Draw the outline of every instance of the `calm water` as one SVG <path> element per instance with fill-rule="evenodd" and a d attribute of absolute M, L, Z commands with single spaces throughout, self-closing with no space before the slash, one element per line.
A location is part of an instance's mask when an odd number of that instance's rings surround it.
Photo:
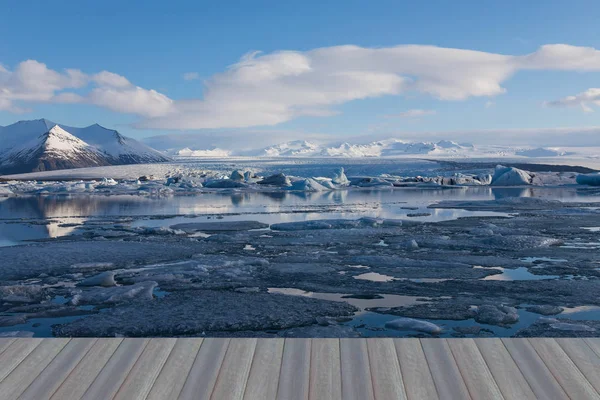
<path fill-rule="evenodd" d="M 0 246 L 10 246 L 26 240 L 44 239 L 76 234 L 78 225 L 108 222 L 125 218 L 124 222 L 137 226 L 165 226 L 195 220 L 255 220 L 267 223 L 287 222 L 329 218 L 358 218 L 366 216 L 384 218 L 411 218 L 409 214 L 417 214 L 413 219 L 425 221 L 441 221 L 467 216 L 506 215 L 501 213 L 427 208 L 431 204 L 444 200 L 491 200 L 509 197 L 535 197 L 568 201 L 600 201 L 600 194 L 572 187 L 556 188 L 503 188 L 475 187 L 471 188 L 440 189 L 398 188 L 394 189 L 360 190 L 354 189 L 313 193 L 299 192 L 286 192 L 206 193 L 192 196 L 150 197 L 127 195 L 60 195 L 0 198 Z"/>

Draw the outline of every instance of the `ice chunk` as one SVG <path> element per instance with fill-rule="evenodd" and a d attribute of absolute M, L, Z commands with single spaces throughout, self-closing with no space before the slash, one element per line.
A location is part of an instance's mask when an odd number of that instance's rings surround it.
<path fill-rule="evenodd" d="M 14 194 L 13 192 L 8 186 L 4 185 L 0 185 L 0 197 L 6 197 L 11 196 Z"/>
<path fill-rule="evenodd" d="M 577 176 L 576 181 L 578 184 L 585 185 L 596 186 L 600 186 L 600 173 L 594 173 L 592 174 L 581 174 Z"/>
<path fill-rule="evenodd" d="M 230 180 L 235 181 L 244 181 L 245 179 L 245 175 L 241 172 L 239 170 L 235 170 L 231 173 L 230 178 Z"/>
<path fill-rule="evenodd" d="M 481 305 L 476 309 L 475 321 L 485 324 L 496 325 L 502 326 L 517 323 L 519 318 L 516 308 L 503 305 Z"/>
<path fill-rule="evenodd" d="M 549 305 L 533 305 L 526 308 L 527 311 L 539 314 L 546 315 L 554 315 L 559 314 L 564 310 L 562 307 Z"/>
<path fill-rule="evenodd" d="M 188 223 L 177 224 L 170 227 L 171 229 L 184 231 L 188 233 L 201 231 L 204 232 L 214 232 L 237 231 L 243 231 L 268 228 L 268 224 L 263 223 L 256 221 L 225 221 L 223 222 L 210 222 Z"/>
<path fill-rule="evenodd" d="M 442 332 L 442 328 L 439 326 L 430 322 L 409 318 L 399 318 L 394 320 L 390 321 L 385 324 L 385 327 L 390 329 L 401 330 L 416 331 L 423 332 L 431 334 L 438 334 Z"/>
<path fill-rule="evenodd" d="M 109 288 L 91 288 L 75 295 L 71 300 L 71 304 L 75 305 L 90 304 L 117 303 L 135 299 L 152 300 L 153 298 L 153 290 L 158 284 L 154 281 L 144 281 L 146 282 L 137 283 L 133 285 L 123 286 L 117 286 Z"/>
<path fill-rule="evenodd" d="M 294 181 L 288 189 L 291 190 L 305 191 L 314 192 L 324 191 L 328 189 L 315 180 L 316 179 L 309 178 L 302 180 Z"/>
<path fill-rule="evenodd" d="M 332 181 L 332 183 L 337 184 L 335 185 L 345 186 L 349 185 L 350 181 L 348 179 L 345 174 L 344 168 L 340 167 L 334 174 Z"/>
<path fill-rule="evenodd" d="M 88 278 L 79 283 L 78 286 L 97 286 L 110 287 L 116 285 L 115 278 L 114 280 L 115 272 L 113 271 L 106 271 Z"/>
<path fill-rule="evenodd" d="M 569 331 L 586 331 L 591 332 L 596 330 L 596 329 L 583 324 L 576 324 L 560 322 L 558 323 L 554 323 L 550 324 L 551 327 L 558 330 Z"/>
<path fill-rule="evenodd" d="M 495 170 L 494 174 L 491 181 L 491 185 L 496 186 L 511 186 L 530 185 L 532 180 L 532 176 L 526 171 L 511 167 L 507 167 L 500 165 L 498 165 Z"/>
<path fill-rule="evenodd" d="M 290 177 L 288 177 L 282 173 L 278 173 L 265 178 L 258 182 L 256 183 L 261 184 L 267 185 L 282 186 L 291 186 L 291 182 L 289 178 Z"/>

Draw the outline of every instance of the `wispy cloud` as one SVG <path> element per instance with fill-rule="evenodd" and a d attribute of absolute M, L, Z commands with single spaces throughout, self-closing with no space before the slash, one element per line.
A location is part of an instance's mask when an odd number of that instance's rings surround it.
<path fill-rule="evenodd" d="M 545 106 L 550 107 L 580 107 L 585 112 L 592 112 L 594 111 L 591 105 L 600 106 L 600 88 L 590 88 L 585 91 L 580 93 L 576 95 L 568 96 L 558 100 L 550 101 L 544 103 Z"/>
<path fill-rule="evenodd" d="M 391 114 L 385 115 L 385 117 L 390 118 L 398 117 L 399 118 L 417 118 L 427 116 L 435 115 L 437 111 L 433 110 L 416 109 L 413 109 L 395 114 Z"/>
<path fill-rule="evenodd" d="M 256 52 L 243 56 L 238 63 L 206 80 L 203 97 L 183 100 L 172 99 L 157 91 L 134 86 L 126 77 L 106 71 L 89 75 L 75 69 L 56 71 L 37 61 L 31 60 L 19 64 L 12 71 L 4 67 L 0 68 L 0 109 L 16 113 L 30 103 L 43 102 L 89 103 L 115 111 L 137 115 L 141 118 L 134 126 L 152 129 L 179 129 L 228 128 L 275 125 L 303 116 L 327 116 L 335 114 L 335 106 L 354 100 L 418 92 L 445 101 L 461 100 L 473 97 L 492 97 L 506 92 L 502 84 L 520 70 L 600 71 L 600 51 L 593 48 L 556 44 L 542 46 L 535 52 L 525 55 L 504 55 L 470 50 L 418 45 L 406 45 L 384 48 L 367 48 L 350 45 L 320 48 L 304 52 L 294 51 L 282 51 L 266 54 Z"/>
<path fill-rule="evenodd" d="M 187 81 L 195 80 L 199 80 L 200 79 L 200 75 L 196 72 L 187 72 L 182 75 L 183 79 Z"/>

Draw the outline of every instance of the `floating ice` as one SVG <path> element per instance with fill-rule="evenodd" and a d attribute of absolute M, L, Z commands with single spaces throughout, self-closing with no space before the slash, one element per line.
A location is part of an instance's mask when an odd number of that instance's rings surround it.
<path fill-rule="evenodd" d="M 88 278 L 79 283 L 78 286 L 98 286 L 109 287 L 117 285 L 114 278 L 116 272 L 112 271 L 106 271 L 96 275 Z"/>
<path fill-rule="evenodd" d="M 334 184 L 342 186 L 346 186 L 350 184 L 350 182 L 346 176 L 343 167 L 340 167 L 334 174 L 332 181 Z"/>
<path fill-rule="evenodd" d="M 491 186 L 512 186 L 529 185 L 531 184 L 532 176 L 526 171 L 511 167 L 506 167 L 498 165 L 495 170 L 494 174 L 491 181 Z"/>
<path fill-rule="evenodd" d="M 75 294 L 71 300 L 71 304 L 75 305 L 113 303 L 118 303 L 134 299 L 147 300 L 153 300 L 153 290 L 158 284 L 154 281 L 147 281 L 145 282 L 137 283 L 133 285 L 112 287 L 108 288 L 92 288 L 84 290 L 81 293 Z"/>
<path fill-rule="evenodd" d="M 288 177 L 282 173 L 278 173 L 265 178 L 258 182 L 256 183 L 264 185 L 285 186 L 291 186 L 291 182 L 289 177 Z"/>
<path fill-rule="evenodd" d="M 171 229 L 184 231 L 187 233 L 202 231 L 203 232 L 215 232 L 238 231 L 244 231 L 268 228 L 268 224 L 255 221 L 225 221 L 221 222 L 209 222 L 187 223 L 177 224 L 170 227 Z"/>
<path fill-rule="evenodd" d="M 239 170 L 235 170 L 231 173 L 230 178 L 230 180 L 235 181 L 244 181 L 245 179 L 245 175 L 241 172 Z"/>
<path fill-rule="evenodd" d="M 576 181 L 578 184 L 585 185 L 596 186 L 600 186 L 600 173 L 594 173 L 592 174 L 581 174 L 577 176 Z"/>
<path fill-rule="evenodd" d="M 439 326 L 430 322 L 408 318 L 400 318 L 387 322 L 385 325 L 386 328 L 398 330 L 402 330 L 415 331 L 427 333 L 432 334 L 438 334 L 442 332 L 442 328 Z"/>
<path fill-rule="evenodd" d="M 304 191 L 311 192 L 317 192 L 329 190 L 327 188 L 315 180 L 316 179 L 308 178 L 307 179 L 294 181 L 288 188 L 290 190 Z"/>

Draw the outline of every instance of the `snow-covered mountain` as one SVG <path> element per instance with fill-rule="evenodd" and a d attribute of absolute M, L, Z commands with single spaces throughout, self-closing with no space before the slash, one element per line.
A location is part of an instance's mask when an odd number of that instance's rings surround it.
<path fill-rule="evenodd" d="M 432 154 L 449 155 L 469 152 L 475 148 L 471 145 L 461 145 L 455 142 L 445 140 L 437 143 L 431 142 L 409 142 L 396 139 L 389 139 L 365 144 L 354 144 L 346 142 L 320 145 L 313 142 L 298 140 L 271 146 L 256 150 L 240 152 L 234 155 L 266 157 L 385 157 L 390 157 L 410 155 L 425 155 Z"/>
<path fill-rule="evenodd" d="M 23 121 L 4 127 L 0 127 L 0 173 L 4 174 L 98 166 L 161 162 L 170 161 L 167 157 L 155 150 L 133 139 L 123 136 L 116 131 L 105 128 L 97 124 L 82 128 L 69 127 L 64 125 L 60 125 L 45 119 L 39 120 Z"/>

